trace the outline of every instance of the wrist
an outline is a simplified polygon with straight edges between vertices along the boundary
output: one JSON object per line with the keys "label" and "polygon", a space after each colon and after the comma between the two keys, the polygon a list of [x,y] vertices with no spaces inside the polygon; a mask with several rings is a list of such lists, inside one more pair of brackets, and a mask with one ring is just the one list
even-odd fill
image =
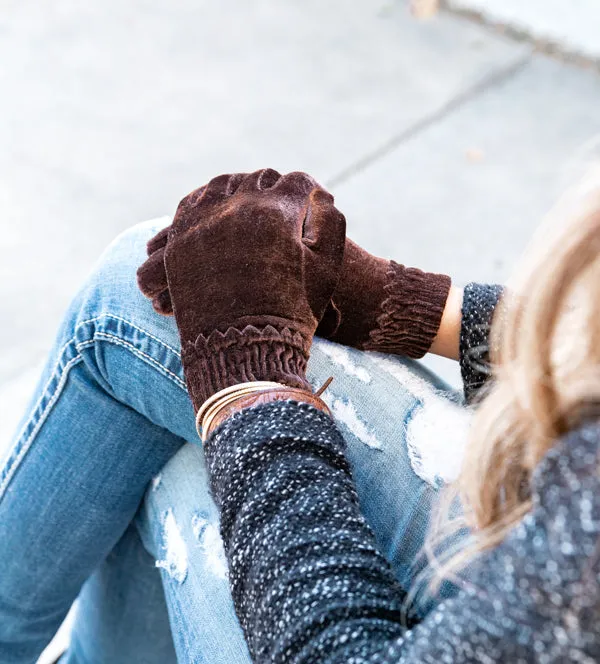
{"label": "wrist", "polygon": [[196,429],[203,442],[207,440],[211,433],[232,416],[246,409],[279,401],[291,401],[307,403],[331,416],[331,411],[319,396],[320,392],[316,394],[309,390],[291,387],[282,384],[260,381],[262,382],[243,383],[229,387],[211,396],[201,407],[198,411],[196,419]]}
{"label": "wrist", "polygon": [[462,321],[462,307],[464,291],[460,288],[452,286],[449,293],[441,320],[438,332],[431,346],[430,352],[451,359],[459,361],[459,350],[460,336]]}

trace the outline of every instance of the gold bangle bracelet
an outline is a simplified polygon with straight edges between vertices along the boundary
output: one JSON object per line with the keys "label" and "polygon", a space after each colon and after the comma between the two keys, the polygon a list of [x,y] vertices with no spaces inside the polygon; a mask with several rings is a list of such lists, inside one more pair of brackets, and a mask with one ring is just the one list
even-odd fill
{"label": "gold bangle bracelet", "polygon": [[331,411],[325,402],[316,394],[304,389],[280,385],[276,387],[272,387],[264,389],[260,388],[242,392],[242,391],[228,395],[214,404],[212,408],[208,410],[202,422],[202,439],[204,443],[214,429],[218,427],[226,419],[247,408],[253,408],[261,404],[273,403],[275,401],[297,401],[306,403],[332,417]]}
{"label": "gold bangle bracelet", "polygon": [[211,425],[215,417],[225,408],[230,404],[235,402],[244,397],[257,392],[264,392],[265,390],[258,388],[254,389],[248,390],[240,390],[240,391],[226,396],[214,403],[212,407],[207,411],[201,423],[202,429],[202,436],[204,440],[206,438],[206,434],[210,431]]}
{"label": "gold bangle bracelet", "polygon": [[[206,427],[208,415],[218,407],[218,411],[222,409],[221,401],[229,402],[247,394],[267,389],[278,388],[284,386],[280,383],[269,381],[254,381],[252,382],[242,383],[227,387],[211,396],[201,406],[196,416],[196,429],[201,439],[203,439],[202,432]],[[214,419],[214,413],[209,419]]]}

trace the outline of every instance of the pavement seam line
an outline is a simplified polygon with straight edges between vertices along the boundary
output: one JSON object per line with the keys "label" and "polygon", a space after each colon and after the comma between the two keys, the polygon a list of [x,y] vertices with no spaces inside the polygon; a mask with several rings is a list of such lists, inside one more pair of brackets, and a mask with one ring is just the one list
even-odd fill
{"label": "pavement seam line", "polygon": [[372,151],[360,158],[324,183],[327,188],[333,188],[345,183],[382,158],[393,152],[397,148],[411,140],[464,106],[485,92],[508,81],[526,67],[532,61],[532,53],[528,53],[509,66],[499,70],[458,94],[432,113],[419,120]]}
{"label": "pavement seam line", "polygon": [[586,54],[585,50],[579,50],[574,46],[561,43],[558,38],[546,37],[542,35],[537,36],[532,32],[533,28],[521,27],[501,18],[487,15],[484,10],[453,6],[449,4],[447,0],[442,0],[441,7],[445,13],[476,23],[494,35],[510,39],[518,43],[524,43],[530,45],[536,52],[544,54],[561,62],[581,68],[588,69],[593,69],[600,73],[600,57]]}

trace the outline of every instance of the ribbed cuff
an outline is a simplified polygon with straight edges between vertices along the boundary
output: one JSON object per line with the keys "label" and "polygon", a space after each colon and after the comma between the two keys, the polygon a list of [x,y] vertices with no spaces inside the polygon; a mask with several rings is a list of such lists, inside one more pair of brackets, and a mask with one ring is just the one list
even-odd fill
{"label": "ribbed cuff", "polygon": [[279,330],[271,325],[259,329],[253,326],[247,326],[241,329],[231,327],[224,333],[215,330],[207,337],[200,335],[194,343],[190,342],[182,346],[182,361],[190,396],[196,411],[213,394],[228,386],[251,381],[274,381],[290,386],[311,390],[310,385],[305,377],[310,348],[310,342],[301,333],[286,327]]}
{"label": "ribbed cuff", "polygon": [[377,320],[377,326],[371,331],[369,339],[364,345],[364,349],[403,355],[413,358],[420,358],[428,352],[438,332],[452,280],[446,275],[427,273],[415,268],[407,268],[391,260],[387,275],[388,280],[384,289],[386,294],[381,306],[382,313]]}

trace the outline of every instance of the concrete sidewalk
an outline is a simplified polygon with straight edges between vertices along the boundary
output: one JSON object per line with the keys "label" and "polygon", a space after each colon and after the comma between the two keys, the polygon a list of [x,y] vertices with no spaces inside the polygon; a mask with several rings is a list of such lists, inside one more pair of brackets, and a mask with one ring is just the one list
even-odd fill
{"label": "concrete sidewalk", "polygon": [[456,11],[466,12],[490,25],[503,26],[521,36],[545,45],[570,56],[582,57],[596,62],[600,62],[600,43],[598,36],[600,29],[600,0],[443,0],[446,7]]}
{"label": "concrete sidewalk", "polygon": [[0,181],[2,298],[10,315],[0,330],[0,384],[5,386],[43,358],[63,309],[99,252],[119,231],[144,218],[172,212],[181,196],[218,172],[272,166],[281,170],[306,169],[332,188],[348,218],[350,234],[375,252],[428,268],[449,271],[458,281],[505,278],[531,231],[557,193],[566,161],[600,129],[600,77],[533,53],[528,44],[511,42],[465,19],[442,13],[429,22],[411,18],[407,2],[288,2],[231,0],[202,7],[190,0],[167,6],[157,2],[108,2],[85,5],[71,1],[20,3],[11,1],[0,19],[0,78],[5,95],[0,112]]}
{"label": "concrete sidewalk", "polygon": [[[218,173],[272,166],[280,170],[307,170],[331,188],[348,219],[349,234],[373,252],[425,268],[450,272],[457,282],[505,279],[538,222],[563,187],[569,164],[600,130],[600,75],[536,53],[526,41],[514,42],[464,18],[443,12],[427,22],[414,20],[405,1],[361,0],[328,2],[279,0],[159,3],[154,0],[84,4],[69,0],[19,2],[8,0],[0,18],[0,81],[4,96],[0,110],[0,250],[0,293],[5,309],[0,335],[0,448],[8,444],[8,435],[67,303],[97,256],[116,234],[139,220],[172,212],[182,195]],[[435,367],[456,383],[456,369],[436,362]]]}

